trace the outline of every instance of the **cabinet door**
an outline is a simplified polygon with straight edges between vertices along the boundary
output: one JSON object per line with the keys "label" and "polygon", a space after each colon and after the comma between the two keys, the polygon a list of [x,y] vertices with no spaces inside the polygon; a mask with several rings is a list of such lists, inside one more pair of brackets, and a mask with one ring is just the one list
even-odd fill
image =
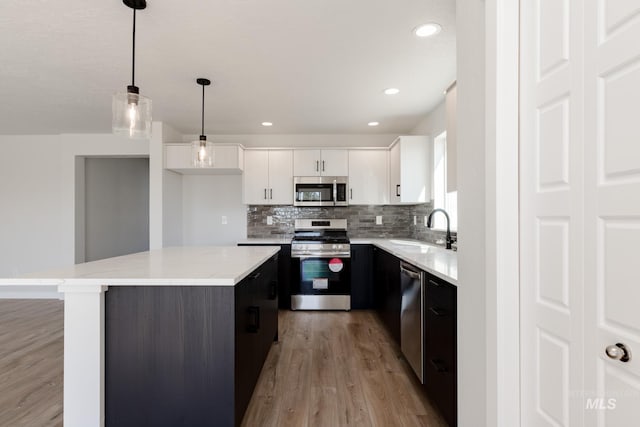
{"label": "cabinet door", "polygon": [[400,202],[405,203],[428,203],[431,199],[431,173],[432,167],[430,166],[432,162],[431,149],[432,145],[428,136],[404,136],[400,138],[400,163],[400,182],[401,186],[400,191],[401,195]]}
{"label": "cabinet door", "polygon": [[392,146],[389,152],[389,199],[391,204],[399,204],[401,201],[401,197],[402,191],[400,177],[401,179],[400,168],[400,141]]}
{"label": "cabinet door", "polygon": [[349,150],[349,204],[358,205],[380,205],[389,203],[388,194],[388,185],[387,168],[388,150]]}
{"label": "cabinet door", "polygon": [[269,152],[266,150],[247,150],[245,153],[245,164],[243,177],[244,197],[244,203],[249,204],[260,205],[269,204],[268,196],[269,178]]}
{"label": "cabinet door", "polygon": [[382,250],[376,248],[374,252],[375,280],[375,301],[378,314],[382,322],[396,343],[400,344],[400,333],[401,321],[400,317],[401,307],[400,259]]}
{"label": "cabinet door", "polygon": [[372,275],[373,249],[371,245],[351,245],[351,309],[370,309],[374,308],[374,301]]}
{"label": "cabinet door", "polygon": [[293,205],[293,150],[271,150],[269,153],[268,165],[269,163],[269,188],[268,192],[269,204],[280,205]]}
{"label": "cabinet door", "polygon": [[321,150],[320,167],[321,176],[348,176],[349,172],[348,157],[348,150],[344,149],[339,149],[335,150]]}
{"label": "cabinet door", "polygon": [[293,151],[293,176],[319,176],[321,173],[320,162],[321,158],[320,154],[320,150],[312,149],[297,149]]}
{"label": "cabinet door", "polygon": [[424,319],[425,325],[424,386],[431,398],[438,407],[449,424],[456,425],[457,399],[456,326],[456,287],[440,279],[428,274],[425,283],[426,288],[425,293],[426,299]]}

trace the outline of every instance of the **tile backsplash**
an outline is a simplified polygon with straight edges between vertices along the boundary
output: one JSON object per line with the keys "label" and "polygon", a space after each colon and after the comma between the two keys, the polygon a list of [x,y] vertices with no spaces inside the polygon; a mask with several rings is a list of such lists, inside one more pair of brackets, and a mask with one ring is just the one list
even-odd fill
{"label": "tile backsplash", "polygon": [[[433,243],[444,238],[445,232],[428,229],[424,224],[424,217],[433,210],[432,203],[427,204],[394,206],[389,205],[335,207],[314,207],[272,206],[251,205],[247,207],[247,238],[266,238],[274,236],[294,236],[294,220],[300,218],[347,218],[349,238],[410,238]],[[376,225],[376,216],[382,216],[382,225]],[[272,216],[273,225],[267,225],[267,216]],[[417,224],[413,225],[415,215],[417,219]]]}

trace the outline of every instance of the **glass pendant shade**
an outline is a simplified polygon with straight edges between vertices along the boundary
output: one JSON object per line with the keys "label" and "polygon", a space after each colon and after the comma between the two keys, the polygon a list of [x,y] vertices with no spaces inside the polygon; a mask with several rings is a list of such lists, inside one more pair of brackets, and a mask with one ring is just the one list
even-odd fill
{"label": "glass pendant shade", "polygon": [[152,117],[151,119],[152,103],[151,99],[134,92],[127,92],[113,94],[112,107],[112,129],[113,133],[127,136],[134,139],[150,139],[151,135]]}
{"label": "glass pendant shade", "polygon": [[192,162],[193,166],[203,168],[208,167],[212,167],[214,163],[214,155],[213,144],[209,141],[206,140],[206,137],[201,136],[199,141],[192,141]]}

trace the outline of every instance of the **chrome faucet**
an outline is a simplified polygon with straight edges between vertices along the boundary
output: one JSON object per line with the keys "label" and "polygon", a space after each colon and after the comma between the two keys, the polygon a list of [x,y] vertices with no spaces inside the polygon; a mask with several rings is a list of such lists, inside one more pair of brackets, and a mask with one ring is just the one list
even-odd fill
{"label": "chrome faucet", "polygon": [[452,249],[452,239],[450,229],[450,221],[448,213],[445,210],[438,208],[432,211],[429,215],[427,221],[427,226],[428,228],[432,228],[432,216],[437,212],[441,212],[445,215],[446,219],[447,226],[446,235],[446,249]]}

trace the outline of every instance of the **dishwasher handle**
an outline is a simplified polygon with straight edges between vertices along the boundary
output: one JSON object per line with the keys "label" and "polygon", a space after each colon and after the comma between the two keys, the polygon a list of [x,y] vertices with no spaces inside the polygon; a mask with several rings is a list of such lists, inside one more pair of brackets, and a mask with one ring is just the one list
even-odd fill
{"label": "dishwasher handle", "polygon": [[401,274],[403,274],[414,279],[419,280],[423,279],[421,273],[409,268],[407,268],[408,265],[404,263],[401,263],[400,268]]}

